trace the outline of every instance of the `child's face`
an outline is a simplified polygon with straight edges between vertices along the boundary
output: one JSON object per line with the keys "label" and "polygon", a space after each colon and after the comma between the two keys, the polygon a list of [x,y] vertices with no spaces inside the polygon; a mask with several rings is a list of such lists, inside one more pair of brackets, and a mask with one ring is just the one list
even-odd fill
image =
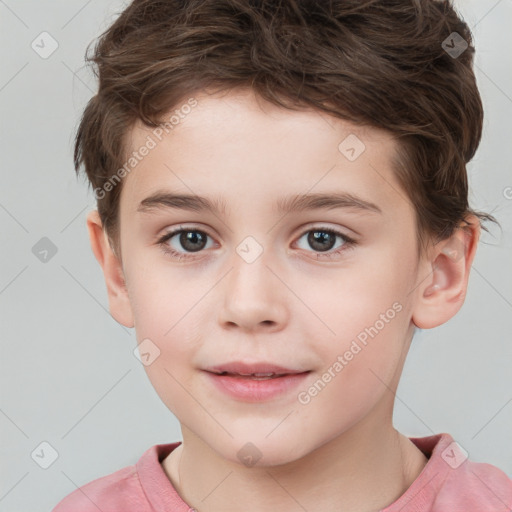
{"label": "child's face", "polygon": [[[417,257],[414,210],[389,167],[394,143],[387,133],[358,127],[316,112],[285,111],[266,104],[264,113],[252,95],[232,92],[224,96],[196,95],[198,103],[160,142],[151,128],[135,128],[130,145],[134,152],[153,139],[156,144],[125,179],[120,205],[121,249],[129,302],[113,308],[113,315],[128,325],[133,321],[139,343],[146,339],[147,361],[155,357],[154,343],[161,353],[145,369],[159,396],[186,429],[226,458],[238,462],[237,453],[250,441],[270,465],[295,460],[342,434],[364,418],[368,429],[377,432],[390,424],[394,394],[412,334],[418,283],[424,278]],[[290,389],[260,399],[230,395],[215,384],[220,379],[204,369],[236,361],[265,362],[309,373],[293,378]],[[350,207],[322,208],[282,213],[276,205],[300,194],[349,194],[374,205],[379,209]],[[158,193],[199,196],[226,204],[223,211],[163,207],[138,211],[143,200]],[[166,233],[181,227],[193,233],[175,236],[162,246],[187,255],[187,260],[166,254],[157,243]],[[339,236],[325,234],[326,228],[356,240],[352,247]],[[363,154],[353,138],[338,146],[353,133],[366,145]],[[269,381],[256,381],[253,386],[275,386]]]}

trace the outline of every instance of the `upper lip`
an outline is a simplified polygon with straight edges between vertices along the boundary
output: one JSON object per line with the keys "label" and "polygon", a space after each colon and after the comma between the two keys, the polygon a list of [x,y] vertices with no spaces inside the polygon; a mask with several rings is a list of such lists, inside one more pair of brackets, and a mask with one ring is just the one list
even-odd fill
{"label": "upper lip", "polygon": [[264,362],[247,363],[240,361],[235,361],[206,368],[206,371],[217,373],[222,373],[224,372],[243,375],[262,374],[295,374],[302,373],[309,370],[296,369],[292,369],[270,363]]}

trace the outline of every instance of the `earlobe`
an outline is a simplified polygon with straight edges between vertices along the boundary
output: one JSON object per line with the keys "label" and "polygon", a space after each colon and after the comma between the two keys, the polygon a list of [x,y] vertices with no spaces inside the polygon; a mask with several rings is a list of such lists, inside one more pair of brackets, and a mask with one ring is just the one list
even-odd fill
{"label": "earlobe", "polygon": [[127,327],[134,327],[133,315],[127,289],[121,260],[114,253],[102,225],[101,219],[97,210],[93,210],[87,214],[87,226],[92,250],[98,262],[102,268],[106,285],[109,303],[109,309],[112,316],[119,323]]}
{"label": "earlobe", "polygon": [[424,276],[418,274],[418,280],[422,280],[416,291],[417,295],[412,318],[413,324],[422,329],[428,329],[436,327],[446,322],[458,312],[464,302],[472,263],[475,256],[480,232],[480,223],[476,217],[471,216],[467,226],[459,227],[450,238],[441,241],[433,248],[431,258],[426,260],[424,265],[419,266]]}

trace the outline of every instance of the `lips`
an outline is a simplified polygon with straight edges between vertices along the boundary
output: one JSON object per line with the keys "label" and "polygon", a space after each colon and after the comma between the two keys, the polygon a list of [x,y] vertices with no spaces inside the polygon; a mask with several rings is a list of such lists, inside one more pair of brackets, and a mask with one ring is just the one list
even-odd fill
{"label": "lips", "polygon": [[311,370],[304,370],[297,367],[290,368],[270,363],[262,362],[249,363],[237,361],[210,367],[204,370],[206,381],[224,395],[239,402],[260,402],[280,399],[285,400],[294,400],[292,392],[307,379]]}

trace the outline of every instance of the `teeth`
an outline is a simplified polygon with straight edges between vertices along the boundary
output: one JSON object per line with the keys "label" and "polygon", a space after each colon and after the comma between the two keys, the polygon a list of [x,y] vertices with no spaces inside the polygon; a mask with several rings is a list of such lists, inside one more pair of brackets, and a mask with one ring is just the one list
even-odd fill
{"label": "teeth", "polygon": [[222,375],[238,375],[243,377],[264,378],[271,378],[275,376],[281,376],[285,374],[277,374],[273,372],[261,373],[251,373],[247,374],[239,373],[231,373],[224,371],[225,372],[220,372],[217,374]]}

